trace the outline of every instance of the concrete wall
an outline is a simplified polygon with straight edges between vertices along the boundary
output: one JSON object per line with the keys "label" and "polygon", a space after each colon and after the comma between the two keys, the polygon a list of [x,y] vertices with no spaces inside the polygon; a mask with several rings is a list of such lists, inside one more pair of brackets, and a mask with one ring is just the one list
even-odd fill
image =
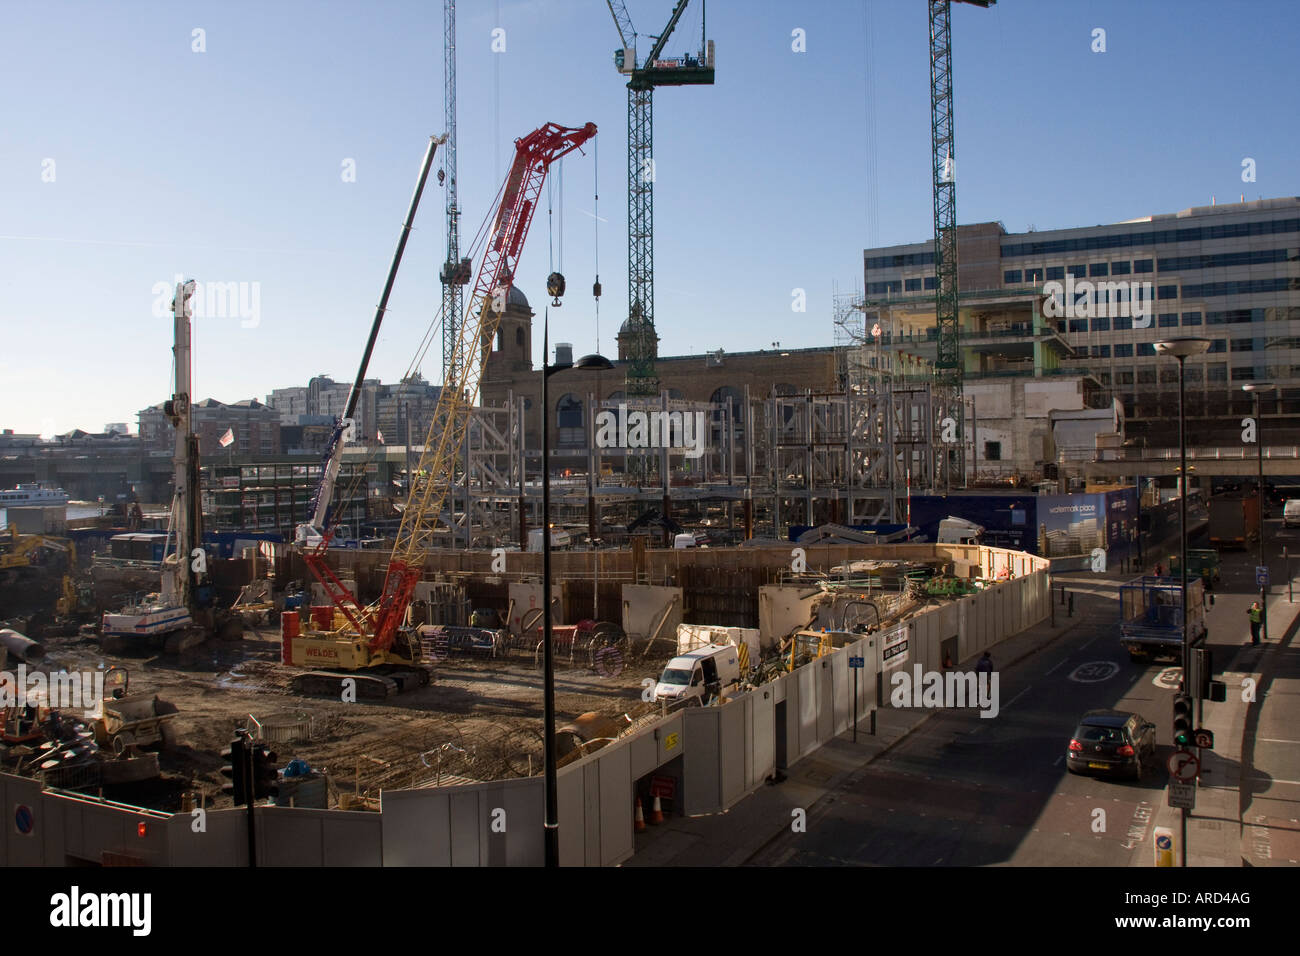
{"label": "concrete wall", "polygon": [[660,639],[673,640],[683,615],[683,592],[681,588],[647,585],[624,584],[622,588],[622,628],[627,635],[637,638],[649,637],[667,606],[672,603],[672,608],[658,633]]}
{"label": "concrete wall", "polygon": [[778,643],[794,630],[806,626],[812,617],[814,604],[824,596],[820,588],[798,587],[783,585],[764,585],[759,590],[759,633],[762,646],[766,648]]}

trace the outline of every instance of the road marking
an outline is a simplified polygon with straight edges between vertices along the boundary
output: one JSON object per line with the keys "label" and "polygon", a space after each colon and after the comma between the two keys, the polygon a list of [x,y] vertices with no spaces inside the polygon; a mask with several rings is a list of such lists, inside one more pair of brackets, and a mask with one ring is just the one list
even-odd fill
{"label": "road marking", "polygon": [[1095,635],[1094,637],[1084,644],[1080,646],[1079,650],[1085,649],[1092,643],[1097,639]]}
{"label": "road marking", "polygon": [[1058,756],[1055,762],[1054,760],[1053,766],[1060,766],[1064,760],[1064,756]]}
{"label": "road marking", "polygon": [[1271,742],[1289,744],[1300,744],[1300,740],[1293,740],[1277,738],[1257,738],[1257,742]]}
{"label": "road marking", "polygon": [[1070,680],[1082,683],[1093,683],[1107,680],[1119,672],[1119,665],[1110,661],[1093,661],[1078,666],[1069,676]]}
{"label": "road marking", "polygon": [[1065,663],[1067,659],[1063,658],[1055,665],[1051,669],[1045,673],[1045,676],[1052,674],[1056,670]]}
{"label": "road marking", "polygon": [[1012,698],[1012,700],[1001,706],[1000,710],[1004,710],[1010,707],[1017,700],[1031,689],[1033,685],[1031,685]]}
{"label": "road marking", "polygon": [[1300,780],[1289,780],[1257,775],[1253,775],[1247,779],[1258,781],[1271,783],[1296,786],[1300,786]]}

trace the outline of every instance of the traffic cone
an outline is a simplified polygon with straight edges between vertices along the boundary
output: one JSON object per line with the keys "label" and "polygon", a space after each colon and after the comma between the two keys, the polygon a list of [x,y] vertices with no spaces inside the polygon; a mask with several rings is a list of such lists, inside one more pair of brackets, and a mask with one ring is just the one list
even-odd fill
{"label": "traffic cone", "polygon": [[641,801],[637,796],[635,803],[635,815],[634,813],[635,829],[638,833],[647,829]]}
{"label": "traffic cone", "polygon": [[660,798],[657,794],[653,799],[652,811],[650,819],[650,823],[654,825],[660,824],[664,822],[664,817],[661,806]]}

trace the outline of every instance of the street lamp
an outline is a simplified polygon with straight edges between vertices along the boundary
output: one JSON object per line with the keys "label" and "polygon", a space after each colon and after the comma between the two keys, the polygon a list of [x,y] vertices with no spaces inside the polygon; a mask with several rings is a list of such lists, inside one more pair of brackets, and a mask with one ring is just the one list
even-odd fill
{"label": "street lamp", "polygon": [[[1255,439],[1257,447],[1258,473],[1257,490],[1259,514],[1259,556],[1258,567],[1265,567],[1264,544],[1264,480],[1262,446],[1261,394],[1265,392],[1275,392],[1278,387],[1275,383],[1260,382],[1243,384],[1243,390],[1254,395],[1255,426]],[[1261,579],[1260,588],[1261,629],[1261,640],[1267,640],[1267,595],[1266,588]]]}
{"label": "street lamp", "polygon": [[[1160,354],[1173,356],[1179,360],[1179,436],[1180,458],[1180,563],[1182,611],[1182,685],[1185,692],[1191,693],[1190,674],[1190,649],[1188,643],[1188,573],[1187,498],[1189,491],[1186,454],[1185,399],[1185,361],[1187,357],[1205,353],[1211,345],[1211,340],[1200,338],[1181,338],[1154,342],[1154,348]],[[1181,821],[1181,866],[1187,866],[1187,809],[1180,809]]]}
{"label": "street lamp", "polygon": [[544,759],[545,797],[544,838],[545,867],[559,867],[556,751],[555,744],[555,706],[551,606],[551,564],[549,426],[551,411],[549,404],[548,381],[553,374],[575,368],[605,370],[615,367],[610,360],[598,354],[585,355],[575,363],[549,364],[549,307],[544,311],[542,403],[542,480],[543,634],[544,690]]}

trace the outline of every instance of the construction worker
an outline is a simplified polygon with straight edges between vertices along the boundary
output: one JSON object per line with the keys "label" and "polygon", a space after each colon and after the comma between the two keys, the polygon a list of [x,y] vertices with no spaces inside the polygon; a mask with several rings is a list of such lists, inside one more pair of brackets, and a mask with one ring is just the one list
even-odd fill
{"label": "construction worker", "polygon": [[1262,621],[1262,609],[1259,601],[1254,601],[1248,611],[1248,616],[1250,621],[1251,637],[1250,643],[1253,645],[1260,645],[1260,636]]}

